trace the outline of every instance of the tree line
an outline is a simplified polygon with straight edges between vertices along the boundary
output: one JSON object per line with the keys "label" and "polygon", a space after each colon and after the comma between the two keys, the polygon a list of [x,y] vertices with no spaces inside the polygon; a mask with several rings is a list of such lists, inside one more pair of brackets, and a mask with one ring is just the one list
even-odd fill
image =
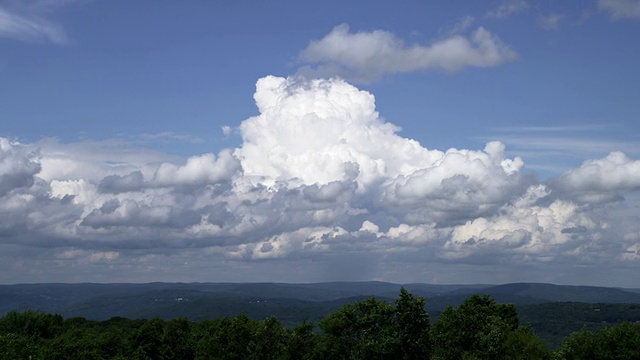
{"label": "tree line", "polygon": [[402,288],[398,298],[392,303],[372,298],[347,304],[316,323],[302,322],[292,329],[286,329],[275,316],[259,321],[241,313],[235,317],[227,317],[194,322],[181,318],[171,320],[114,318],[104,321],[92,321],[81,318],[70,318],[34,311],[11,311],[0,319],[0,359],[360,359],[552,359],[640,359],[640,324],[625,322],[593,331],[585,329],[567,336],[559,348],[552,350],[526,326],[521,325],[514,305],[498,303],[488,296],[473,295],[458,307],[447,307],[432,325],[426,311],[424,298],[415,296]]}

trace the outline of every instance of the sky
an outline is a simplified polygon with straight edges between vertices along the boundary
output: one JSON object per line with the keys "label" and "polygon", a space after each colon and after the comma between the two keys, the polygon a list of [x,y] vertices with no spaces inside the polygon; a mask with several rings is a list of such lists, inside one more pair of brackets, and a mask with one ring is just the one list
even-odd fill
{"label": "sky", "polygon": [[210,1],[0,0],[0,283],[95,282],[303,282],[372,280],[445,284],[531,282],[640,288],[640,41],[640,0],[557,1],[553,0],[437,1]]}

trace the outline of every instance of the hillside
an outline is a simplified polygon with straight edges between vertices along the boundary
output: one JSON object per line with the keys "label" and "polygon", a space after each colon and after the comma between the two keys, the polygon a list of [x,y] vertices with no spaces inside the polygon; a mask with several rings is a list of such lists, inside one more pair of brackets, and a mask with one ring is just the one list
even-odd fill
{"label": "hillside", "polygon": [[347,303],[373,296],[381,300],[394,301],[401,287],[426,299],[427,310],[433,320],[448,306],[458,306],[472,294],[489,294],[498,302],[516,304],[522,323],[530,324],[538,335],[553,346],[557,346],[559,339],[585,326],[590,329],[624,320],[640,322],[640,293],[629,290],[603,287],[558,285],[535,283],[519,283],[499,285],[468,285],[398,284],[379,282],[331,282],[303,284],[268,283],[156,283],[134,284],[25,284],[0,286],[0,316],[11,310],[37,310],[69,317],[82,317],[93,320],[105,320],[115,316],[130,318],[153,318],[172,319],[182,317],[195,321],[236,315],[242,312],[253,318],[262,319],[275,315],[286,327],[292,327],[303,321],[317,321]]}

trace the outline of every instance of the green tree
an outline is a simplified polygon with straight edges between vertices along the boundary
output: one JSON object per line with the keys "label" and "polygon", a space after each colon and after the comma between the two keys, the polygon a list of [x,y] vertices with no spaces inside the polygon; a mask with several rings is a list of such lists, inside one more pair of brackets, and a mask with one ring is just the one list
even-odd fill
{"label": "green tree", "polygon": [[547,358],[549,353],[537,348],[540,344],[531,339],[532,333],[525,330],[518,332],[519,321],[515,306],[508,304],[499,304],[488,296],[473,295],[457,308],[448,307],[442,313],[433,327],[432,335],[434,346],[434,358],[439,359],[522,359],[522,352],[528,345],[544,352],[539,358]]}
{"label": "green tree", "polygon": [[41,349],[39,340],[33,339],[20,334],[4,332],[0,331],[0,359],[36,359]]}
{"label": "green tree", "polygon": [[61,360],[66,359],[70,360],[77,359],[98,360],[103,358],[100,354],[96,340],[100,334],[95,329],[84,327],[74,327],[69,329],[63,333],[48,341],[47,347],[41,351],[40,359],[59,359]]}
{"label": "green tree", "polygon": [[131,358],[136,359],[161,359],[165,358],[169,348],[163,343],[164,321],[158,318],[155,318],[146,322],[138,329],[131,334],[130,340]]}
{"label": "green tree", "polygon": [[192,335],[192,324],[187,318],[179,318],[168,321],[165,326],[163,337],[163,342],[168,349],[166,359],[180,359],[185,360],[195,358],[195,344]]}
{"label": "green tree", "polygon": [[254,334],[258,325],[258,321],[250,319],[246,314],[242,313],[235,318],[229,317],[215,320],[207,323],[198,343],[196,357],[198,359],[251,359],[254,354],[252,354],[254,338]]}
{"label": "green tree", "polygon": [[276,317],[271,316],[256,325],[256,331],[254,335],[255,339],[253,343],[253,349],[252,353],[256,359],[263,359],[267,360],[283,358],[285,354],[289,335],[287,331]]}
{"label": "green tree", "polygon": [[429,316],[425,309],[425,300],[421,297],[415,297],[405,289],[401,288],[398,300],[396,300],[395,311],[396,320],[398,324],[399,337],[401,354],[403,359],[429,359],[431,351],[429,334],[430,330]]}
{"label": "green tree", "polygon": [[51,339],[62,331],[63,327],[63,320],[62,316],[48,314],[38,311],[27,310],[23,312],[14,310],[7,313],[0,321],[0,332],[5,333],[11,333],[44,339]]}
{"label": "green tree", "polygon": [[565,339],[556,354],[557,359],[575,360],[582,359],[598,360],[611,359],[615,360],[640,359],[640,324],[636,323],[623,322],[623,323],[600,329],[596,331],[590,331],[586,329],[574,333]]}
{"label": "green tree", "polygon": [[395,309],[391,304],[373,298],[351,304],[348,304],[320,321],[319,327],[325,332],[319,345],[320,356],[324,358],[341,359],[392,359],[397,355],[400,343],[398,335],[399,331],[395,316]]}
{"label": "green tree", "polygon": [[430,330],[429,317],[425,309],[425,300],[420,297],[414,297],[407,289],[402,288],[395,305],[372,298],[346,305],[320,321],[319,326],[323,332],[318,338],[315,357],[320,358],[343,359],[429,359],[431,354],[429,331]]}
{"label": "green tree", "polygon": [[312,359],[315,348],[317,343],[315,334],[313,332],[315,324],[304,321],[294,328],[289,336],[287,348],[287,357],[290,359]]}

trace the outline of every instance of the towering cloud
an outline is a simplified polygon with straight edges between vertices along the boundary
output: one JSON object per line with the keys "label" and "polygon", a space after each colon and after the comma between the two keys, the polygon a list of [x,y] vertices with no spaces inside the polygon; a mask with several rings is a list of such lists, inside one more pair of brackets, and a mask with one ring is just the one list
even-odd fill
{"label": "towering cloud", "polygon": [[307,81],[303,78],[279,78],[271,76],[258,80],[255,97],[260,114],[243,122],[240,127],[243,139],[243,146],[235,151],[241,161],[246,176],[253,177],[261,183],[271,185],[278,181],[306,184],[326,184],[330,182],[355,178],[361,187],[365,187],[380,179],[397,177],[434,164],[443,153],[427,151],[416,141],[399,137],[395,132],[400,129],[392,124],[383,122],[375,110],[374,96],[358,89],[340,79],[320,79]]}

